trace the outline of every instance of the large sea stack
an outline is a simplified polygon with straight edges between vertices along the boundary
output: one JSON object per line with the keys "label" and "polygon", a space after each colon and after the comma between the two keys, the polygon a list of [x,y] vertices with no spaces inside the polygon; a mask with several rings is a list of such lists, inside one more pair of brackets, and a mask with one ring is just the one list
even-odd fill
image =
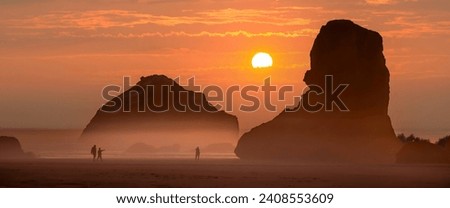
{"label": "large sea stack", "polygon": [[179,144],[185,147],[201,146],[214,143],[225,142],[235,143],[238,138],[238,122],[236,117],[218,110],[207,101],[204,94],[185,89],[173,80],[163,75],[154,75],[142,78],[137,84],[118,96],[112,99],[100,108],[83,131],[80,140],[91,145],[96,144],[111,148],[125,149],[136,143],[145,143],[151,145],[166,145]]}
{"label": "large sea stack", "polygon": [[[302,95],[302,101],[293,112],[283,112],[271,121],[256,127],[241,137],[235,150],[236,155],[242,159],[284,160],[297,160],[308,162],[394,162],[396,153],[400,146],[393,130],[388,112],[389,94],[389,72],[386,66],[383,51],[382,38],[379,33],[364,28],[348,20],[332,20],[322,27],[314,43],[310,54],[311,62],[311,69],[306,72],[303,81],[315,90],[314,94],[307,92]],[[339,96],[345,106],[340,106],[338,102],[327,103],[325,98],[340,86],[347,86]],[[306,102],[312,105],[317,103],[328,104],[328,108],[315,109],[305,108]],[[327,77],[333,81],[332,85],[324,83]],[[317,93],[317,87],[323,88],[324,94]]]}

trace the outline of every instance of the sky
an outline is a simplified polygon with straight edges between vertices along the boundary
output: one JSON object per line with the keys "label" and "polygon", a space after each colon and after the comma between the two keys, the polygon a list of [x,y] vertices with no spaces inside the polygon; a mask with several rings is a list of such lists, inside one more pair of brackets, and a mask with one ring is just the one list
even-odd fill
{"label": "sky", "polygon": [[[300,94],[304,87],[303,75],[309,68],[309,54],[312,44],[322,25],[333,19],[349,19],[362,26],[380,33],[384,40],[384,52],[391,75],[391,97],[389,111],[396,132],[412,133],[425,137],[438,137],[450,133],[450,0],[344,0],[340,1],[318,0],[279,0],[275,1],[203,0],[194,1],[180,0],[81,0],[77,1],[55,0],[1,0],[0,8],[0,128],[84,128],[97,110],[105,101],[101,96],[102,89],[109,84],[121,84],[124,76],[130,77],[132,83],[136,83],[140,77],[155,74],[164,74],[172,78],[179,77],[181,81],[194,77],[200,86],[217,85],[226,88],[232,85],[262,85],[265,78],[270,76],[273,83],[279,85],[292,85],[296,88],[294,94]],[[284,108],[280,107],[277,112],[265,112],[243,113],[235,110],[229,113],[237,115],[243,131],[270,120]],[[273,58],[274,66],[268,69],[256,70],[251,67],[251,57],[258,51],[268,52]],[[232,104],[238,106],[241,102],[238,98]]]}

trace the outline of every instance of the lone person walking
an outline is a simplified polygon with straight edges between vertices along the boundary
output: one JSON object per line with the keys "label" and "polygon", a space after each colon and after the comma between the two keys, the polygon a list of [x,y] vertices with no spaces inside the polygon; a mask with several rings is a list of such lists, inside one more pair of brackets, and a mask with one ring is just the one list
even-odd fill
{"label": "lone person walking", "polygon": [[93,160],[94,162],[97,156],[97,149],[95,144],[91,149],[91,155],[93,155]]}
{"label": "lone person walking", "polygon": [[195,154],[195,160],[199,160],[200,158],[200,148],[198,147],[194,150],[196,151]]}

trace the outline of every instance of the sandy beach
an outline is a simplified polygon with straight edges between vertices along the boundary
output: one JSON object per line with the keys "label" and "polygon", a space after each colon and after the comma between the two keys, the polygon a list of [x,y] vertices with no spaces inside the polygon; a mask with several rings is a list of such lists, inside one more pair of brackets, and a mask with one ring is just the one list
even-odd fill
{"label": "sandy beach", "polygon": [[0,161],[0,187],[118,187],[238,187],[331,187],[450,187],[450,165],[357,165],[341,164],[325,165],[305,164],[243,161],[236,159],[206,159],[198,161],[186,159],[107,159],[102,162],[93,162],[88,159],[38,159],[34,160],[10,161]]}

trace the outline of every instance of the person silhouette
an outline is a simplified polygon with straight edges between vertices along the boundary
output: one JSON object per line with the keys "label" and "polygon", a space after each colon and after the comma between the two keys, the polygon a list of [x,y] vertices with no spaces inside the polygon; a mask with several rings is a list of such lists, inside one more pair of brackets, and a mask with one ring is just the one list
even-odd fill
{"label": "person silhouette", "polygon": [[199,160],[200,158],[200,148],[198,147],[196,147],[195,152],[196,150],[195,155],[195,160]]}
{"label": "person silhouette", "polygon": [[97,149],[95,144],[91,149],[91,153],[93,156],[93,160],[94,162],[97,156]]}
{"label": "person silhouette", "polygon": [[97,155],[97,160],[102,160],[100,161],[104,160],[102,158],[102,152],[106,150],[105,149],[101,149],[99,146],[98,151],[98,155],[97,153],[98,157]]}

